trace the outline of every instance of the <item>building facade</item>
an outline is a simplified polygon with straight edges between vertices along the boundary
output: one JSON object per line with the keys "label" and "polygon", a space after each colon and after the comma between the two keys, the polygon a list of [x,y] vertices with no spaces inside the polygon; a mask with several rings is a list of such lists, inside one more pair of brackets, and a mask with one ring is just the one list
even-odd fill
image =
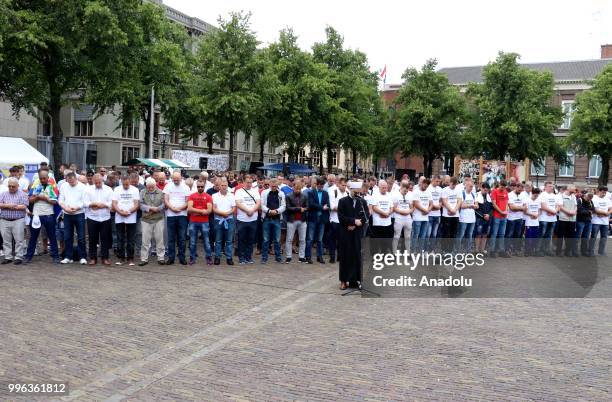
{"label": "building facade", "polygon": [[[553,75],[555,83],[552,104],[561,107],[564,113],[563,123],[555,130],[554,135],[560,139],[568,135],[576,98],[579,93],[590,88],[589,82],[595,78],[607,65],[612,63],[612,45],[601,45],[601,58],[592,60],[526,64],[521,65],[527,68],[539,71],[550,71]],[[552,181],[561,185],[572,183],[580,185],[596,185],[602,166],[600,158],[596,155],[576,155],[569,151],[568,158],[574,162],[569,166],[559,166],[551,157],[540,161],[524,161],[526,179],[535,182]],[[438,71],[447,76],[450,83],[458,87],[462,92],[466,91],[469,84],[482,82],[482,73],[484,66],[442,68]],[[397,154],[395,162],[398,169],[408,166],[419,173],[423,172],[423,164],[418,157],[403,158]],[[393,104],[401,86],[393,84],[385,87],[382,94],[384,103],[389,106]],[[452,172],[456,161],[444,160],[434,163],[434,174],[441,174]],[[609,175],[612,177],[612,167]]]}

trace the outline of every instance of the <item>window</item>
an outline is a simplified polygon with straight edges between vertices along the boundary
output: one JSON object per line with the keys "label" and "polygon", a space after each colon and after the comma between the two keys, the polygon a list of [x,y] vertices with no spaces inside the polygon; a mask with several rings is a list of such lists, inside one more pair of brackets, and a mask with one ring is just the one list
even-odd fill
{"label": "window", "polygon": [[573,153],[568,151],[567,156],[567,157],[570,163],[570,165],[560,166],[559,169],[559,176],[564,177],[573,177],[574,175],[574,169],[575,157]]}
{"label": "window", "polygon": [[224,135],[220,138],[218,138],[217,143],[219,147],[223,149],[226,148],[226,135]]}
{"label": "window", "polygon": [[307,159],[306,152],[304,149],[301,149],[299,153],[298,159],[298,163],[303,164],[305,163]]}
{"label": "window", "polygon": [[601,157],[597,155],[593,155],[590,159],[589,161],[588,176],[591,178],[597,178],[601,175],[602,169],[602,162]]}
{"label": "window", "polygon": [[85,120],[81,121],[75,120],[74,123],[75,127],[74,132],[74,136],[82,136],[80,137],[88,136],[92,136],[93,134],[93,121],[91,120]]}
{"label": "window", "polygon": [[160,154],[160,150],[156,149],[154,149],[153,153],[153,157],[154,159],[158,159]]}
{"label": "window", "polygon": [[564,115],[563,120],[561,127],[563,129],[570,129],[571,125],[572,117],[572,115],[575,109],[574,102],[575,101],[562,101],[561,105],[563,114]]}
{"label": "window", "polygon": [[327,168],[336,167],[338,162],[337,155],[338,154],[337,150],[332,150],[331,153],[331,160],[332,166],[331,166]]}
{"label": "window", "polygon": [[181,139],[180,138],[180,133],[177,131],[176,131],[171,134],[171,138],[170,143],[177,144],[179,144]]}
{"label": "window", "polygon": [[545,176],[545,160],[543,159],[539,159],[541,160],[536,160],[532,161],[530,168],[530,175],[535,176]]}
{"label": "window", "polygon": [[276,148],[272,142],[268,142],[268,153],[272,154],[275,153],[275,148]]}
{"label": "window", "polygon": [[139,122],[140,121],[137,120],[129,122],[124,122],[122,125],[122,138],[139,139]]}
{"label": "window", "polygon": [[319,166],[321,161],[321,152],[319,151],[314,151],[312,154],[312,160],[313,166]]}
{"label": "window", "polygon": [[232,161],[233,170],[235,170],[239,169],[238,162],[238,156],[233,154]]}
{"label": "window", "polygon": [[122,146],[122,165],[125,165],[127,161],[139,157],[139,147]]}
{"label": "window", "polygon": [[269,157],[268,159],[268,163],[274,164],[272,163],[277,163],[277,162],[276,158],[273,158]]}
{"label": "window", "polygon": [[251,138],[245,135],[245,138],[243,143],[243,147],[244,151],[249,152],[250,152],[250,148]]}

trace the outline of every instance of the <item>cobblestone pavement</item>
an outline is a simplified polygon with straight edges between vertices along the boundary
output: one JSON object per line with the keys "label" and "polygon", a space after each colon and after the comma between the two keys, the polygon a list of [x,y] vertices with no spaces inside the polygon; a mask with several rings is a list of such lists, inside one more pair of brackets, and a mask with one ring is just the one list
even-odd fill
{"label": "cobblestone pavement", "polygon": [[62,400],[296,400],[555,400],[612,400],[612,299],[369,299],[356,296],[339,297],[336,265],[270,264],[263,266],[192,266],[100,267],[47,265],[39,261],[26,266],[0,265],[0,380],[69,381],[71,393]]}

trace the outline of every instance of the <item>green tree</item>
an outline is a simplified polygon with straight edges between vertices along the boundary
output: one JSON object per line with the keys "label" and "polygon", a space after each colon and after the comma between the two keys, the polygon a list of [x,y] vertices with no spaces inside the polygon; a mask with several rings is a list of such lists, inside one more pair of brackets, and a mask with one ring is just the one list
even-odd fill
{"label": "green tree", "polygon": [[530,70],[519,65],[517,53],[500,53],[495,62],[490,63],[483,69],[483,82],[479,84],[473,83],[468,90],[468,97],[473,106],[471,124],[467,137],[470,141],[472,153],[484,153],[489,158],[504,160],[507,155],[517,160],[530,159],[536,161],[548,156],[553,156],[562,163],[559,144],[555,140],[553,132],[561,124],[562,116],[560,108],[552,105],[554,83],[552,73]]}
{"label": "green tree", "polygon": [[234,168],[233,163],[234,141],[239,131],[250,132],[258,109],[260,100],[256,90],[256,86],[263,71],[263,65],[257,57],[258,42],[250,27],[250,14],[233,13],[228,20],[219,19],[219,28],[206,36],[201,43],[197,52],[194,79],[195,89],[191,103],[200,109],[196,111],[203,120],[201,125],[210,131],[229,135],[229,153],[230,169]]}
{"label": "green tree", "polygon": [[610,159],[612,155],[612,65],[608,64],[604,69],[594,80],[590,89],[583,92],[577,96],[570,132],[566,140],[566,145],[580,154],[585,154],[589,156],[598,155],[602,162],[602,169],[598,181],[599,185],[607,185],[609,178]]}
{"label": "green tree", "polygon": [[446,76],[435,71],[437,61],[432,59],[426,62],[421,71],[409,67],[402,76],[405,81],[396,99],[397,109],[390,115],[388,135],[388,143],[392,152],[399,151],[405,156],[414,155],[422,155],[425,173],[429,177],[432,173],[433,160],[440,158],[446,153],[460,153],[461,131],[466,115],[465,102],[458,89],[449,83]]}
{"label": "green tree", "polygon": [[301,50],[297,44],[297,38],[291,29],[287,29],[280,32],[279,40],[269,46],[269,54],[274,73],[278,80],[277,94],[279,102],[278,107],[271,111],[270,118],[270,138],[274,143],[285,144],[291,161],[295,161],[300,150],[306,145],[310,145],[312,149],[320,149],[333,122],[333,115],[336,109],[336,104],[331,95],[333,91],[333,85],[330,79],[329,70],[325,64],[316,62],[310,54]]}
{"label": "green tree", "polygon": [[127,93],[132,90],[133,86],[118,87],[126,82],[125,76],[131,71],[129,67],[134,55],[149,50],[141,48],[142,37],[166,20],[158,6],[138,0],[69,0],[47,1],[1,0],[2,18],[8,18],[11,22],[2,26],[0,40],[0,58],[4,60],[0,65],[0,91],[11,104],[16,114],[23,110],[35,116],[39,113],[50,117],[52,125],[53,159],[56,164],[62,160],[62,140],[64,135],[60,123],[60,111],[63,106],[84,101],[94,104],[99,111],[113,106],[114,97],[107,96],[122,90]]}
{"label": "green tree", "polygon": [[327,150],[328,167],[331,167],[332,151],[341,147],[351,151],[353,158],[352,170],[355,174],[357,163],[357,155],[368,155],[373,149],[374,138],[382,133],[382,126],[376,122],[381,113],[380,98],[377,91],[378,81],[377,73],[371,73],[366,54],[362,52],[344,48],[344,38],[332,27],[326,27],[326,42],[316,43],[313,47],[313,55],[316,61],[326,64],[330,71],[330,78],[333,85],[332,99],[338,104],[333,116],[334,122],[329,128],[324,146]]}

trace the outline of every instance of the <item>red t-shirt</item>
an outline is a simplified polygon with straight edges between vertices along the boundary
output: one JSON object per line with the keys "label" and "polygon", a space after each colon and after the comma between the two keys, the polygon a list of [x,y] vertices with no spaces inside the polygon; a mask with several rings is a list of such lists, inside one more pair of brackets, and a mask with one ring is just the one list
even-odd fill
{"label": "red t-shirt", "polygon": [[[508,199],[508,194],[507,189],[501,190],[497,188],[492,191],[490,195],[492,202],[495,202],[498,208],[503,211],[507,211]],[[508,215],[502,215],[494,209],[493,212],[493,217],[498,218],[506,218]]]}
{"label": "red t-shirt", "polygon": [[[188,201],[193,201],[193,208],[200,209],[207,209],[207,204],[212,204],[212,197],[208,194],[204,192],[201,194],[197,192],[189,195]],[[209,215],[197,215],[189,214],[189,218],[190,222],[196,222],[198,223],[209,222]]]}

